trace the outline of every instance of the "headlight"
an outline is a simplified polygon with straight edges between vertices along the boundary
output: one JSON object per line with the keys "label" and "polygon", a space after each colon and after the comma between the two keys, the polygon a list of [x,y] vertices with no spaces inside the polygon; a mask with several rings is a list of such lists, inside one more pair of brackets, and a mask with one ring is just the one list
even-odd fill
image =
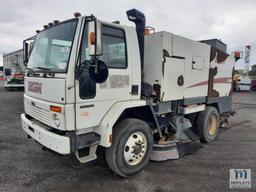
{"label": "headlight", "polygon": [[53,117],[52,115],[54,123],[56,127],[59,127],[60,126],[60,122],[59,118],[57,114],[53,114]]}

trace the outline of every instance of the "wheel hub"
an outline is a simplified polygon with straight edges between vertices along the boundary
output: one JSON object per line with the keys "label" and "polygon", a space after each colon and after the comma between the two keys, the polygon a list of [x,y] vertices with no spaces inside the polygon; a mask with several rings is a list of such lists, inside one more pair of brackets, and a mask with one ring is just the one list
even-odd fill
{"label": "wheel hub", "polygon": [[132,134],[131,134],[127,140],[124,149],[124,158],[126,163],[131,166],[139,164],[141,162],[145,155],[145,153],[147,149],[147,143],[146,136],[141,132],[137,132]]}
{"label": "wheel hub", "polygon": [[218,124],[217,123],[217,118],[215,114],[212,114],[212,115],[209,121],[208,134],[211,136],[215,135],[215,132],[216,134]]}
{"label": "wheel hub", "polygon": [[140,144],[136,144],[134,147],[134,153],[135,155],[139,155],[140,154],[142,150],[142,146]]}

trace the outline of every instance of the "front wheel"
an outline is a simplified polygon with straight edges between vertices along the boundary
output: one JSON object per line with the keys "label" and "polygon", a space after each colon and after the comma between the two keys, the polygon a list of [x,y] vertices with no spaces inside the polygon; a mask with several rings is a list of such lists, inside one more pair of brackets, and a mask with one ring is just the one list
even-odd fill
{"label": "front wheel", "polygon": [[126,177],[137,173],[141,171],[148,163],[150,154],[152,150],[153,144],[153,136],[150,128],[147,123],[138,119],[130,118],[122,121],[115,126],[113,132],[113,141],[111,147],[106,149],[106,159],[109,166],[114,172],[121,176]]}

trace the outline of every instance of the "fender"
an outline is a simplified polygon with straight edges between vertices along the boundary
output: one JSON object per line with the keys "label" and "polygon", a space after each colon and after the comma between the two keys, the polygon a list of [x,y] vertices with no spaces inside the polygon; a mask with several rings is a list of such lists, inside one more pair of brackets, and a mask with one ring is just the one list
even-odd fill
{"label": "fender", "polygon": [[128,101],[124,101],[115,103],[106,114],[101,121],[100,124],[96,130],[95,130],[101,137],[99,145],[103,146],[104,147],[110,147],[111,145],[110,136],[111,138],[113,127],[114,125],[124,110],[130,108],[144,106],[146,106],[146,101],[144,100],[132,100]]}

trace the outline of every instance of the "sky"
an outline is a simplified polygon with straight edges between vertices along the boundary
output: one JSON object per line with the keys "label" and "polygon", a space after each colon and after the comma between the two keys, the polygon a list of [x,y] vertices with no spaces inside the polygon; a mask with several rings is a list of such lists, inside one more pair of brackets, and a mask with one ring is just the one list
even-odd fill
{"label": "sky", "polygon": [[[195,40],[210,39],[215,38],[220,39],[228,45],[228,52],[231,53],[236,50],[243,51],[246,45],[252,45],[251,60],[250,64],[256,64],[256,0],[177,0],[90,0],[43,0],[39,1],[31,0],[0,0],[0,65],[2,65],[2,59],[1,54],[11,52],[22,48],[22,41],[27,38],[34,35],[36,29],[42,29],[44,24],[57,19],[61,21],[71,18],[74,12],[79,12],[83,15],[88,15],[93,14],[99,19],[107,21],[114,21],[119,20],[121,24],[130,25],[135,25],[127,20],[126,10],[133,8],[140,10],[145,14],[147,21],[147,25],[154,27],[156,31],[166,31]],[[236,68],[243,68],[243,59],[236,63]]]}

